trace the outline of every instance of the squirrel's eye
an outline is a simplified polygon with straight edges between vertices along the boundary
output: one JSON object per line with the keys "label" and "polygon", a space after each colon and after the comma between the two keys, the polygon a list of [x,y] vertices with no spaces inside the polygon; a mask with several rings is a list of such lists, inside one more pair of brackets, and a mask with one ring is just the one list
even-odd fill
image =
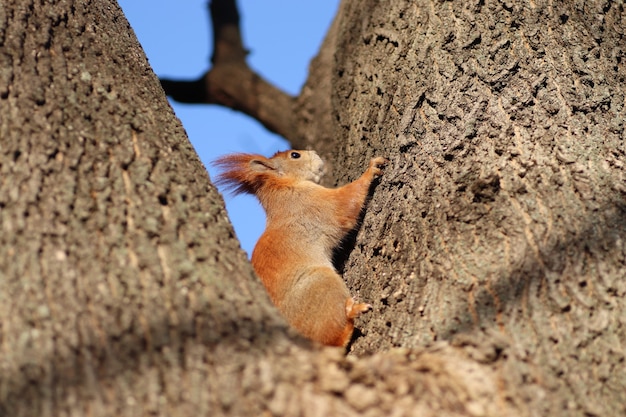
{"label": "squirrel's eye", "polygon": [[298,152],[291,152],[290,155],[292,159],[297,159],[301,157],[301,154]]}

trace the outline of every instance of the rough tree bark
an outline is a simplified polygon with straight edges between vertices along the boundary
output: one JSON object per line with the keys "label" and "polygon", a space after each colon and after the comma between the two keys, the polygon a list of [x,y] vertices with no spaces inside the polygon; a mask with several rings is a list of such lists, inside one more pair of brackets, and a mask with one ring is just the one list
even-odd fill
{"label": "rough tree bark", "polygon": [[557,6],[549,2],[371,2],[345,2],[337,47],[332,110],[338,126],[334,136],[346,138],[336,165],[350,168],[375,153],[384,153],[392,160],[390,172],[377,190],[345,269],[347,281],[375,306],[354,349],[359,355],[398,346],[413,348],[444,340],[460,346],[496,346],[486,361],[498,376],[497,386],[515,388],[493,400],[526,404],[534,415],[625,415],[626,377],[624,370],[626,330],[626,245],[625,119],[624,10],[623,3],[578,1]]}
{"label": "rough tree bark", "polygon": [[344,1],[294,109],[301,135],[333,162],[338,183],[357,176],[370,155],[383,154],[392,161],[372,200],[343,269],[351,287],[376,308],[359,323],[364,335],[353,346],[354,355],[313,346],[290,332],[270,303],[234,238],[219,197],[166,102],[159,85],[116,2],[8,0],[0,6],[0,416],[115,415],[373,415],[619,415],[626,411],[624,372],[626,232],[624,117],[623,5],[609,2],[572,2],[557,9],[543,2],[477,2]]}

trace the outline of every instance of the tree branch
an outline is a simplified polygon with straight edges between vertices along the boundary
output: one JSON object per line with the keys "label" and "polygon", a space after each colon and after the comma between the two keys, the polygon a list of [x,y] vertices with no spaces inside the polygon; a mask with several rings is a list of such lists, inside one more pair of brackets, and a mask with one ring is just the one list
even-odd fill
{"label": "tree branch", "polygon": [[302,142],[297,134],[294,112],[295,98],[287,94],[262,78],[249,67],[246,61],[247,52],[243,46],[239,24],[239,14],[235,0],[211,0],[209,6],[213,32],[213,54],[211,58],[212,68],[199,79],[190,81],[161,79],[161,83],[167,95],[178,102],[189,103],[217,104],[240,111],[256,119],[269,130],[282,136],[291,142],[294,146]]}

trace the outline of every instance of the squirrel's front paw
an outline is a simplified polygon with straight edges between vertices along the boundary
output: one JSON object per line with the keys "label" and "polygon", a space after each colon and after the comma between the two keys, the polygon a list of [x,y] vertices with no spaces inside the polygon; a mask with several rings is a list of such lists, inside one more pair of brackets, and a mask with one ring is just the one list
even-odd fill
{"label": "squirrel's front paw", "polygon": [[369,168],[372,172],[374,176],[378,176],[382,175],[383,171],[382,167],[384,167],[388,162],[388,160],[382,157],[376,157],[371,159],[369,164]]}

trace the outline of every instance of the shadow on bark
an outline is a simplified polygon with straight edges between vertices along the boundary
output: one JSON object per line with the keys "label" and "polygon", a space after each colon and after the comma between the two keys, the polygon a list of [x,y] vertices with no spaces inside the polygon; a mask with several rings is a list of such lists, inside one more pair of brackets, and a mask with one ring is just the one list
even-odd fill
{"label": "shadow on bark", "polygon": [[[83,395],[89,397],[106,390],[107,382],[129,373],[139,374],[153,368],[163,370],[186,367],[185,358],[189,344],[200,343],[212,352],[224,348],[231,352],[244,352],[252,358],[265,356],[275,343],[284,342],[288,336],[283,323],[239,317],[236,309],[229,309],[226,305],[218,306],[205,305],[203,309],[208,315],[174,326],[167,322],[149,322],[149,339],[143,336],[139,327],[135,324],[133,332],[120,337],[107,335],[103,344],[82,346],[68,354],[45,357],[28,363],[22,359],[22,366],[12,372],[3,371],[2,384],[5,397],[13,400],[0,405],[0,416],[23,415],[24,408],[38,411],[32,415],[39,415],[44,404],[53,404],[59,397],[58,391],[70,387],[86,389]],[[595,218],[589,220],[585,229],[568,241],[557,240],[550,248],[542,252],[543,266],[529,260],[511,273],[501,272],[506,278],[497,281],[491,290],[499,295],[500,305],[496,306],[490,293],[482,291],[476,297],[477,313],[481,323],[480,330],[485,330],[498,322],[497,316],[515,307],[531,288],[541,291],[552,284],[546,276],[551,273],[558,273],[571,262],[571,254],[589,253],[593,256],[602,256],[615,247],[618,240],[626,240],[626,202],[616,199],[613,208],[603,210],[613,212],[599,220]],[[458,315],[467,318],[457,325],[451,325],[441,331],[442,338],[462,346],[468,339],[464,335],[470,336],[478,330],[465,309],[458,309]],[[604,293],[614,297],[621,296],[607,277],[600,274],[596,283],[568,283],[580,287],[590,285],[603,286]],[[557,313],[573,309],[571,302],[562,303],[552,300]],[[290,339],[304,347],[309,346],[308,342],[296,336]],[[222,318],[211,322],[211,317]],[[523,259],[534,259],[531,255]]]}
{"label": "shadow on bark", "polygon": [[[575,282],[564,273],[565,269],[574,265],[588,275],[595,266],[576,265],[584,262],[584,257],[589,256],[597,260],[610,255],[610,251],[614,249],[619,242],[626,240],[626,200],[613,199],[613,207],[600,209],[597,213],[612,213],[601,217],[590,217],[582,231],[568,240],[557,239],[551,246],[540,251],[539,259],[527,249],[522,256],[523,263],[513,271],[500,271],[489,284],[489,292],[483,284],[475,299],[476,313],[479,323],[478,328],[484,330],[494,326],[505,327],[504,319],[499,317],[520,305],[520,300],[527,297],[543,297],[548,304],[547,309],[556,314],[568,313],[578,303],[576,293],[592,285],[598,291],[594,295],[600,303],[603,297],[622,297],[616,286],[615,277],[605,271],[596,274],[597,280],[591,283],[586,280]],[[451,340],[457,335],[477,330],[472,314],[466,308],[458,309],[455,317],[462,318],[457,323],[446,326],[439,333],[444,340]],[[626,269],[626,261],[622,256],[621,262]],[[595,305],[583,306],[592,311]],[[565,292],[560,291],[565,288]]]}
{"label": "shadow on bark", "polygon": [[[135,395],[134,383],[148,384],[150,379],[146,372],[180,372],[190,366],[186,360],[190,352],[186,349],[198,343],[206,347],[216,363],[223,364],[223,355],[215,354],[217,350],[230,352],[229,358],[234,358],[237,352],[245,353],[247,360],[253,361],[257,358],[266,358],[269,351],[274,349],[277,343],[293,343],[306,349],[311,347],[308,341],[295,334],[278,321],[264,317],[255,320],[232,317],[231,320],[217,320],[213,323],[196,319],[191,322],[182,323],[175,329],[169,322],[151,322],[147,331],[149,338],[145,337],[139,325],[133,327],[134,332],[119,337],[108,335],[102,344],[81,346],[64,354],[37,358],[28,361],[18,357],[22,366],[12,371],[3,371],[0,379],[3,395],[8,401],[0,404],[0,417],[8,417],[29,415],[36,416],[45,415],[44,410],[51,406],[58,411],[65,409],[66,403],[58,404],[59,398],[65,398],[70,395],[88,398],[105,397],[126,384],[129,395]],[[234,309],[207,307],[210,315],[217,317],[233,316]],[[113,388],[113,380],[124,377],[125,381]],[[79,393],[68,394],[68,389],[77,389]],[[189,333],[184,329],[196,329]],[[156,340],[161,341],[157,346]]]}

